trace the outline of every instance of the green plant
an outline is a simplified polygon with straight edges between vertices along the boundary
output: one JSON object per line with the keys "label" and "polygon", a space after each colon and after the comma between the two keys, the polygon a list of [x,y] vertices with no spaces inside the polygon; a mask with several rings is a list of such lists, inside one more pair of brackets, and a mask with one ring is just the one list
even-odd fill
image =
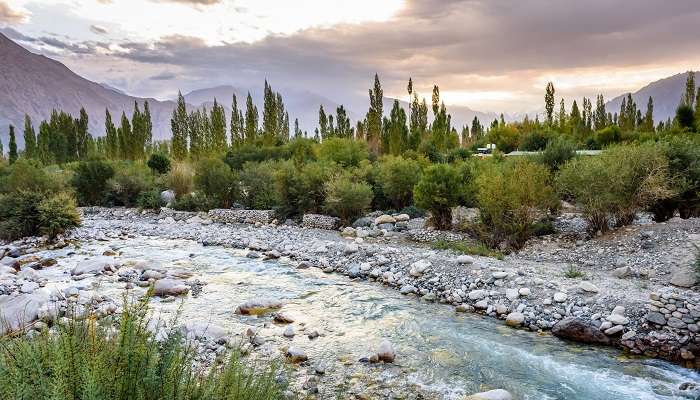
{"label": "green plant", "polygon": [[253,209],[270,209],[274,208],[276,204],[275,191],[275,170],[273,164],[269,162],[264,163],[254,162],[247,162],[243,167],[240,173],[241,191],[241,201],[246,208]]}
{"label": "green plant", "polygon": [[520,249],[534,233],[533,226],[538,217],[558,207],[558,201],[553,188],[550,184],[551,177],[549,171],[544,166],[525,159],[520,159],[501,163],[490,163],[488,167],[483,170],[476,179],[476,197],[480,212],[480,222],[476,232],[482,240],[493,247],[503,244],[509,248]]}
{"label": "green plant", "polygon": [[49,173],[36,162],[22,158],[18,160],[12,165],[0,171],[0,193],[9,193],[17,191],[50,192],[55,192],[61,190],[64,182],[59,178],[57,173]]}
{"label": "green plant", "polygon": [[596,131],[593,137],[592,147],[599,149],[610,145],[619,142],[621,138],[621,132],[620,128],[616,125],[612,125],[607,127],[600,130]]}
{"label": "green plant", "polygon": [[76,208],[76,204],[73,197],[65,193],[59,193],[42,200],[37,207],[38,214],[39,232],[47,236],[52,239],[70,229],[80,226],[81,219]]}
{"label": "green plant", "polygon": [[176,199],[172,204],[172,208],[179,211],[207,211],[217,207],[216,202],[209,198],[203,195],[199,195],[196,193],[189,193]]}
{"label": "green plant", "polygon": [[554,135],[551,131],[546,131],[534,130],[525,135],[522,140],[520,144],[519,149],[525,151],[540,151],[545,149]]}
{"label": "green plant", "polygon": [[629,145],[611,147],[599,156],[571,160],[560,170],[557,180],[559,190],[565,199],[572,200],[581,205],[588,221],[590,233],[609,231],[610,223],[620,226],[630,223],[637,212],[645,209],[659,201],[672,197],[674,193],[670,185],[670,179],[668,161],[661,150],[653,144]]}
{"label": "green plant", "polygon": [[140,209],[148,209],[159,210],[164,204],[162,199],[160,190],[156,189],[146,191],[142,192],[139,196],[136,203]]}
{"label": "green plant", "polygon": [[649,208],[654,214],[654,219],[658,222],[667,221],[678,210],[681,218],[700,217],[700,140],[686,136],[673,136],[659,144],[669,162],[669,171],[671,179],[671,186],[675,193],[672,197],[658,201]]}
{"label": "green plant", "polygon": [[324,161],[336,163],[344,167],[357,167],[361,161],[367,159],[369,156],[367,145],[364,141],[357,141],[353,139],[332,137],[323,141],[318,148],[318,159]]}
{"label": "green plant", "polygon": [[165,155],[160,153],[152,153],[147,162],[147,166],[156,174],[165,174],[169,172],[171,168],[171,162],[169,158]]}
{"label": "green plant", "polygon": [[576,156],[576,148],[575,144],[566,138],[560,136],[548,142],[544,151],[536,157],[540,162],[548,167],[552,171],[556,171],[568,161]]}
{"label": "green plant", "polygon": [[420,179],[421,171],[420,165],[416,160],[406,159],[400,156],[387,156],[380,160],[378,167],[378,180],[384,195],[390,200],[391,206],[397,209],[403,208],[409,206],[413,199],[413,189]]}
{"label": "green plant", "polygon": [[501,260],[504,258],[503,252],[491,249],[483,243],[470,243],[463,241],[449,241],[442,239],[434,241],[431,245],[431,248],[438,250],[451,250],[460,253],[470,255],[475,255],[494,258]]}
{"label": "green plant", "polygon": [[284,398],[285,385],[277,379],[280,373],[278,365],[274,363],[264,366],[248,364],[236,350],[223,355],[210,367],[198,366],[196,346],[186,343],[179,329],[160,327],[165,336],[158,341],[148,328],[159,324],[149,324],[147,299],[130,305],[126,304],[118,318],[109,317],[99,321],[93,316],[86,318],[70,317],[67,323],[54,328],[55,334],[46,330],[31,338],[25,336],[0,338],[0,398],[43,400],[57,399],[134,400],[168,399],[189,400],[217,399],[228,400],[275,400]]}
{"label": "green plant", "polygon": [[398,212],[401,214],[405,214],[409,215],[410,218],[418,218],[423,217],[427,215],[426,210],[420,208],[412,205],[411,206],[405,207]]}
{"label": "green plant", "polygon": [[229,208],[240,197],[240,193],[237,176],[223,161],[217,158],[209,158],[198,161],[194,180],[196,189],[216,203],[218,207]]}
{"label": "green plant", "polygon": [[106,203],[131,207],[135,206],[141,193],[146,191],[153,187],[153,178],[142,165],[133,163],[125,163],[117,168],[115,174],[108,182],[108,189],[105,195]]}
{"label": "green plant", "polygon": [[346,225],[354,219],[363,215],[368,210],[372,200],[372,190],[370,186],[362,182],[355,182],[346,176],[341,176],[330,180],[326,185],[326,191],[327,195],[324,206],[324,210],[332,215],[339,217]]}
{"label": "green plant", "polygon": [[183,162],[179,163],[175,163],[172,168],[168,176],[168,185],[175,193],[177,199],[192,192],[194,187],[194,172],[189,164]]}
{"label": "green plant", "polygon": [[425,170],[420,180],[416,185],[414,189],[414,197],[417,206],[428,210],[431,214],[431,222],[439,229],[450,229],[452,222],[452,207],[456,206],[461,198],[464,185],[459,174],[455,168],[450,165],[442,164],[437,164],[429,167]]}
{"label": "green plant", "polygon": [[567,267],[564,271],[564,277],[572,279],[582,278],[586,275],[575,266],[571,264],[567,266]]}
{"label": "green plant", "polygon": [[109,187],[108,182],[114,175],[115,171],[111,164],[103,160],[95,159],[78,163],[72,179],[72,184],[76,192],[78,198],[78,202],[82,205],[98,205],[103,203],[105,195]]}

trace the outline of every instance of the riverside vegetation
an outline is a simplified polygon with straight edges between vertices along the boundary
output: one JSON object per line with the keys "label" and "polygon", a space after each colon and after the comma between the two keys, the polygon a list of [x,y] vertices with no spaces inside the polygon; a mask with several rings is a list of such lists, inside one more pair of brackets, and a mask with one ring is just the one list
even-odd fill
{"label": "riverside vegetation", "polygon": [[[131,120],[122,114],[120,127],[116,129],[108,115],[104,137],[94,138],[87,132],[87,114],[82,111],[78,119],[59,111],[41,125],[37,136],[28,118],[24,130],[26,149],[18,153],[12,127],[8,157],[0,162],[0,239],[9,241],[32,235],[55,237],[81,224],[76,206],[118,206],[158,209],[168,202],[175,210],[200,211],[222,208],[274,209],[280,218],[298,219],[311,212],[339,217],[345,226],[372,210],[396,211],[413,216],[428,215],[435,229],[459,231],[472,239],[470,243],[435,242],[434,248],[498,257],[522,248],[531,237],[549,232],[562,200],[579,206],[592,236],[630,224],[638,212],[649,210],[660,223],[678,214],[683,218],[700,216],[700,93],[690,81],[674,120],[654,125],[652,99],[643,116],[629,95],[618,114],[607,113],[601,96],[594,111],[589,99],[585,99],[582,113],[575,101],[567,113],[562,100],[559,114],[554,112],[554,86],[548,85],[545,100],[547,118],[508,123],[501,118],[486,128],[476,119],[458,134],[435,86],[432,103],[433,121],[428,123],[428,105],[414,94],[409,115],[395,102],[389,117],[383,117],[381,85],[376,77],[366,118],[352,127],[343,107],[338,108],[335,117],[319,110],[319,127],[312,137],[295,127],[292,134],[282,99],[266,82],[262,127],[258,126],[257,109],[248,95],[245,113],[238,109],[234,95],[230,128],[220,105],[188,113],[182,95],[172,115],[172,141],[153,143],[147,103],[142,112],[136,104]],[[24,382],[39,378],[37,368],[47,361],[40,354],[62,362],[68,352],[85,355],[100,349],[102,364],[80,376],[80,385],[90,390],[104,390],[103,398],[115,398],[103,375],[112,358],[128,356],[119,352],[125,338],[138,342],[144,362],[156,370],[188,365],[185,348],[159,346],[135,327],[143,320],[123,314],[119,336],[111,337],[87,320],[60,331],[57,338],[43,335],[33,339],[5,339],[2,373],[26,373]],[[177,390],[181,398],[199,398],[244,373],[264,387],[259,398],[274,398],[279,388],[264,374],[257,379],[233,355],[224,368],[202,375],[186,368],[177,379],[192,378],[196,382]],[[457,206],[479,208],[478,220],[453,227],[452,208]],[[122,383],[148,397],[150,381],[134,381],[126,374]],[[494,142],[499,150],[486,159],[474,156],[477,147]],[[576,149],[604,149],[600,156],[577,156]],[[537,152],[527,156],[506,156],[515,149]],[[47,387],[72,382],[57,380]],[[23,354],[27,359],[12,358],[12,354]],[[77,390],[77,381],[65,390]],[[161,194],[172,191],[172,200]],[[110,345],[89,347],[98,342]],[[69,373],[65,379],[79,379]]]}

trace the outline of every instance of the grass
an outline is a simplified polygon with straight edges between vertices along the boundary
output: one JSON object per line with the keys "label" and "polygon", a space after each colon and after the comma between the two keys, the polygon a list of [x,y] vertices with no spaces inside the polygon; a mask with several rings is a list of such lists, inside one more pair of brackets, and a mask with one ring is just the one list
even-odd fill
{"label": "grass", "polygon": [[492,249],[482,243],[478,243],[474,244],[463,241],[449,241],[442,239],[434,241],[431,245],[431,248],[438,250],[452,250],[459,253],[470,255],[485,256],[502,260],[504,257],[503,253]]}
{"label": "grass", "polygon": [[276,364],[258,368],[248,365],[236,351],[222,357],[210,368],[196,367],[194,347],[184,343],[178,329],[169,330],[164,340],[156,340],[147,328],[147,299],[125,307],[118,320],[111,323],[98,322],[93,316],[83,319],[72,318],[53,332],[46,330],[31,338],[26,335],[0,338],[0,398],[23,400],[195,400],[215,399],[230,400],[270,400],[283,398],[284,386],[277,381],[278,371]]}
{"label": "grass", "polygon": [[564,271],[564,276],[571,279],[582,278],[586,275],[576,267],[573,265],[569,265]]}

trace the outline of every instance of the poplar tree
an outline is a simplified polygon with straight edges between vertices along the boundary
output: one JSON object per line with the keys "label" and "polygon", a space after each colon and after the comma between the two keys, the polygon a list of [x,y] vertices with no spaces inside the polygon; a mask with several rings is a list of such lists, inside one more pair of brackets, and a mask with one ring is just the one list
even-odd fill
{"label": "poplar tree", "polygon": [[232,97],[231,118],[230,130],[231,142],[231,146],[237,146],[241,143],[243,139],[244,131],[242,113],[238,108],[237,99],[235,92]]}
{"label": "poplar tree", "polygon": [[286,142],[290,139],[290,127],[289,116],[288,112],[285,111],[283,120],[282,125],[282,140]]}
{"label": "poplar tree", "polygon": [[328,129],[328,119],[324,110],[323,105],[320,105],[319,110],[319,131],[320,137],[323,141],[324,140],[328,137],[329,132]]}
{"label": "poplar tree", "polygon": [[11,125],[9,127],[9,148],[8,159],[10,164],[12,164],[17,161],[18,157],[17,143],[16,142],[14,127],[15,126]]}
{"label": "poplar tree", "polygon": [[3,160],[4,158],[4,150],[2,141],[0,138],[0,160]]}
{"label": "poplar tree", "polygon": [[254,143],[257,138],[258,127],[259,117],[257,108],[253,102],[252,97],[249,91],[246,100],[245,125],[245,138],[246,142],[250,143]]}
{"label": "poplar tree", "polygon": [[599,94],[596,99],[596,107],[594,121],[594,126],[596,130],[604,129],[608,124],[608,119],[605,104],[604,98],[602,94]]}
{"label": "poplar tree", "polygon": [[578,106],[576,100],[573,101],[570,117],[570,123],[572,130],[574,134],[578,134],[581,127],[582,117]]}
{"label": "poplar tree", "polygon": [[119,153],[119,147],[117,131],[113,123],[111,115],[108,109],[105,109],[105,148],[107,156],[112,159],[117,158]]}
{"label": "poplar tree", "polygon": [[89,127],[89,120],[88,115],[85,109],[82,106],[79,112],[79,118],[75,120],[76,153],[77,159],[87,159],[89,149],[91,146],[92,138],[88,131]]}
{"label": "poplar tree", "polygon": [[303,134],[300,128],[299,127],[299,122],[298,118],[295,118],[294,125],[294,138],[297,139],[301,138]]}
{"label": "poplar tree", "polygon": [[692,109],[694,108],[694,103],[696,95],[695,86],[695,75],[694,71],[688,71],[687,73],[686,88],[684,96],[682,100],[682,103],[688,106]]}
{"label": "poplar tree", "polygon": [[188,115],[184,98],[180,92],[178,92],[178,96],[177,105],[173,112],[171,120],[172,140],[172,153],[175,159],[182,160],[186,158],[188,154]]}
{"label": "poplar tree", "polygon": [[479,120],[477,116],[475,116],[472,122],[471,133],[472,137],[477,139],[481,138],[484,134],[484,129]]}
{"label": "poplar tree", "polygon": [[398,155],[403,151],[408,140],[408,130],[406,125],[407,119],[406,113],[400,105],[398,100],[394,100],[388,123],[388,142],[389,152],[394,155]]}
{"label": "poplar tree", "polygon": [[375,74],[373,88],[369,90],[370,106],[366,116],[366,138],[370,150],[375,154],[379,154],[380,150],[380,137],[382,133],[383,101],[383,91],[377,74]]}
{"label": "poplar tree", "polygon": [[647,109],[644,117],[643,124],[643,131],[648,132],[653,132],[654,130],[653,108],[654,108],[653,104],[653,100],[651,96],[649,96],[647,105]]}
{"label": "poplar tree", "polygon": [[26,158],[36,158],[37,153],[36,135],[30,118],[28,114],[25,114],[24,125],[24,131],[25,153]]}
{"label": "poplar tree", "polygon": [[221,153],[225,151],[227,147],[226,130],[226,119],[224,107],[218,104],[216,99],[214,99],[214,104],[212,109],[210,118],[211,124],[211,149],[213,153]]}
{"label": "poplar tree", "polygon": [[281,95],[278,91],[276,94],[275,107],[276,116],[275,133],[274,137],[280,142],[285,142],[288,140],[289,132],[289,123],[287,111],[285,109],[284,103]]}
{"label": "poplar tree", "polygon": [[545,101],[546,117],[546,123],[551,126],[553,123],[554,101],[555,90],[552,82],[549,82],[546,87]]}
{"label": "poplar tree", "polygon": [[567,118],[567,116],[565,106],[565,100],[562,98],[560,102],[560,109],[558,115],[558,122],[559,128],[561,132],[564,132],[566,128]]}
{"label": "poplar tree", "polygon": [[189,114],[188,123],[189,130],[188,134],[190,139],[190,156],[195,159],[199,158],[206,152],[206,142],[202,112],[202,110],[196,109]]}
{"label": "poplar tree", "polygon": [[336,136],[347,138],[352,138],[353,134],[353,129],[351,125],[350,119],[347,115],[347,112],[343,105],[340,105],[336,110]]}
{"label": "poplar tree", "polygon": [[118,138],[120,153],[120,157],[124,159],[129,159],[131,156],[131,145],[132,129],[131,124],[125,113],[123,111],[121,118],[120,126],[118,129]]}

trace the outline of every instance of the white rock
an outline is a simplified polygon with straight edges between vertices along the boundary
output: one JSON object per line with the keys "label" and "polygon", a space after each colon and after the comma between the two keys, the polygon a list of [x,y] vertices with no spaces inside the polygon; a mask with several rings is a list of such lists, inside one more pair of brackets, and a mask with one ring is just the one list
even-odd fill
{"label": "white rock", "polygon": [[526,297],[530,295],[530,289],[528,288],[520,288],[518,292],[520,296]]}
{"label": "white rock", "polygon": [[460,255],[459,257],[458,255],[457,262],[458,264],[467,265],[472,264],[474,263],[474,259],[472,256],[466,255]]}
{"label": "white rock", "polygon": [[517,327],[521,326],[525,319],[525,315],[519,312],[515,312],[508,314],[506,318],[506,325],[514,327]]}
{"label": "white rock", "polygon": [[506,298],[512,301],[517,299],[519,296],[520,295],[518,289],[506,289],[505,296],[506,294]]}
{"label": "white rock", "polygon": [[394,217],[385,214],[375,218],[374,223],[375,225],[379,225],[389,223],[394,224],[392,223],[396,223],[396,219]]}
{"label": "white rock", "polygon": [[609,321],[615,325],[626,325],[629,323],[629,319],[623,316],[623,315],[616,314],[612,314],[606,318]]}
{"label": "white rock", "polygon": [[89,260],[83,261],[77,264],[71,271],[71,275],[96,274],[100,274],[108,270],[115,271],[118,269],[119,265],[113,257],[100,256]]}
{"label": "white rock", "polygon": [[387,340],[385,340],[380,343],[377,354],[379,361],[382,361],[386,363],[393,363],[396,356],[395,351],[392,344]]}
{"label": "white rock", "polygon": [[512,395],[508,391],[501,389],[495,389],[497,390],[492,390],[485,392],[477,393],[470,396],[465,397],[464,400],[513,400]]}
{"label": "white rock", "polygon": [[469,292],[468,295],[469,299],[474,300],[479,300],[484,299],[487,295],[486,290],[482,290],[478,289],[480,290],[474,290]]}
{"label": "white rock", "polygon": [[295,332],[293,326],[289,325],[291,326],[287,326],[287,327],[284,331],[283,336],[287,338],[292,338],[295,336]]}
{"label": "white rock", "polygon": [[566,301],[568,297],[565,293],[564,293],[559,292],[555,293],[553,297],[555,302],[562,303]]}
{"label": "white rock", "polygon": [[189,287],[183,281],[179,280],[166,278],[157,280],[154,285],[154,295],[159,296],[176,296],[188,293]]}
{"label": "white rock", "polygon": [[587,281],[583,281],[579,284],[579,288],[584,291],[590,293],[597,293],[600,291],[599,290],[596,286],[591,283]]}
{"label": "white rock", "polygon": [[429,261],[425,260],[420,260],[412,264],[410,269],[409,274],[414,277],[419,277],[423,275],[432,265]]}

